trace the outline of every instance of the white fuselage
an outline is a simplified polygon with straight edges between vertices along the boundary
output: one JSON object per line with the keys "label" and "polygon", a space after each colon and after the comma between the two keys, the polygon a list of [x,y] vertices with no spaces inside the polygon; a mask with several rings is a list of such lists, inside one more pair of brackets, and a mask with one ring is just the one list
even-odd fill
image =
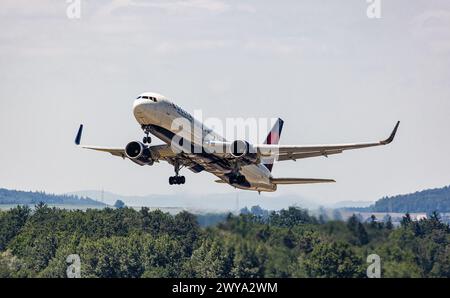
{"label": "white fuselage", "polygon": [[[155,128],[151,132],[170,146],[174,135],[189,141],[201,148],[209,141],[214,141],[227,142],[224,138],[208,128],[185,111],[160,94],[147,92],[142,94],[139,98],[134,101],[133,112],[136,119],[141,126],[151,126]],[[271,182],[271,174],[267,167],[260,163],[242,166],[239,170],[240,174],[244,175],[249,184],[248,186],[238,185],[233,186],[244,189],[260,191],[276,191],[276,185]],[[198,154],[191,154],[187,153],[186,155],[209,172],[215,175],[225,182],[229,182],[227,176],[231,171],[229,168],[225,168],[207,158]],[[190,126],[190,130],[180,126],[180,123],[188,123]],[[219,158],[223,157],[211,152],[213,156]]]}

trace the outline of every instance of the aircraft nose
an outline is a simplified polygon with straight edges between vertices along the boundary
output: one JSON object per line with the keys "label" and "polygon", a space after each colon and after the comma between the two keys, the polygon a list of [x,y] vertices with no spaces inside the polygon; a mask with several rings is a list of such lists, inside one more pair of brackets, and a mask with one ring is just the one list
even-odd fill
{"label": "aircraft nose", "polygon": [[137,99],[133,102],[133,110],[138,110],[142,108],[143,104],[143,102],[141,100]]}
{"label": "aircraft nose", "polygon": [[136,99],[133,104],[133,112],[136,113],[142,113],[144,105],[145,105],[145,102],[140,99]]}
{"label": "aircraft nose", "polygon": [[142,99],[136,99],[133,104],[133,114],[134,114],[136,118],[140,119],[144,117],[148,108],[149,103],[148,100]]}
{"label": "aircraft nose", "polygon": [[156,117],[155,114],[157,113],[158,109],[158,104],[151,100],[147,98],[139,98],[134,101],[133,106],[133,113],[138,122],[142,124],[147,124],[153,122]]}

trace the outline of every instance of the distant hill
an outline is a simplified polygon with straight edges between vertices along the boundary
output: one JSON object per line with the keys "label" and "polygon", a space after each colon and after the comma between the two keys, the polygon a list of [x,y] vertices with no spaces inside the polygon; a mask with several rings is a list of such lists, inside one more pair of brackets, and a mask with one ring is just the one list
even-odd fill
{"label": "distant hill", "polygon": [[143,196],[130,196],[115,194],[107,191],[87,190],[70,193],[68,195],[74,195],[93,198],[111,205],[117,200],[122,200],[128,206],[141,206],[165,208],[171,208],[175,207],[189,210],[194,213],[203,212],[230,212],[237,211],[247,206],[248,208],[257,205],[269,210],[277,210],[291,206],[296,206],[311,209],[315,209],[320,206],[313,201],[304,198],[298,195],[272,195],[262,194],[260,195],[256,192],[240,191],[236,191],[220,194],[190,194],[186,193],[172,194],[154,194]]}
{"label": "distant hill", "polygon": [[345,207],[350,207],[363,208],[368,207],[375,203],[372,201],[339,201],[341,202],[334,203],[334,204],[329,207],[332,207],[333,209],[337,209]]}
{"label": "distant hill", "polygon": [[365,212],[388,212],[407,213],[405,212],[414,213],[430,213],[434,211],[437,211],[441,213],[446,213],[450,212],[450,186],[445,187],[420,191],[409,194],[398,195],[390,197],[384,197],[377,201],[371,206],[364,208],[345,208],[351,210]]}
{"label": "distant hill", "polygon": [[24,205],[32,205],[40,203],[38,202],[43,202],[47,204],[69,205],[98,206],[106,206],[105,204],[89,198],[81,197],[73,195],[61,195],[47,194],[43,192],[30,192],[14,190],[11,190],[0,188],[0,205],[13,205],[17,204]]}

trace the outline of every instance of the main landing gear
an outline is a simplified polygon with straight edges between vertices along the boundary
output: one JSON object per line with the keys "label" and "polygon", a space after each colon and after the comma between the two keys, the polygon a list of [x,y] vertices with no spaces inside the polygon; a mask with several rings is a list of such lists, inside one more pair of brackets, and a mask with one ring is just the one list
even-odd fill
{"label": "main landing gear", "polygon": [[170,177],[169,178],[169,183],[170,185],[174,185],[185,184],[185,180],[186,181],[184,176],[172,176]]}
{"label": "main landing gear", "polygon": [[245,183],[246,179],[244,175],[241,175],[239,171],[240,171],[241,167],[239,163],[237,162],[236,162],[232,164],[233,168],[233,172],[232,170],[230,177],[229,175],[229,183],[232,184],[241,184]]}
{"label": "main landing gear", "polygon": [[245,181],[245,176],[243,175],[239,175],[239,174],[237,175],[233,175],[229,177],[230,184],[243,184]]}
{"label": "main landing gear", "polygon": [[175,172],[175,176],[173,176],[169,177],[169,184],[172,185],[176,185],[185,184],[186,180],[184,176],[180,176],[179,173],[181,167],[179,163],[180,162],[175,162],[174,167]]}

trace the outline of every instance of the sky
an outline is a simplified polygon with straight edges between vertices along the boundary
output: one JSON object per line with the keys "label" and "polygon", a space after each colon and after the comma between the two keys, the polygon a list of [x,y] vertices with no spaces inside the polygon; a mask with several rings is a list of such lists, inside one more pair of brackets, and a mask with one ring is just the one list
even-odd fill
{"label": "sky", "polygon": [[273,174],[277,177],[336,178],[336,184],[283,186],[272,196],[297,194],[309,199],[330,203],[346,200],[372,201],[384,196],[450,185],[450,1],[381,0],[380,18],[369,18],[367,12],[370,3],[364,0],[335,1],[331,0],[277,1],[174,0],[144,1],[118,0],[80,1],[80,18],[68,18],[69,3],[63,0],[24,1],[20,0],[1,0],[0,6],[0,187],[61,193],[91,189],[103,189],[125,195],[236,193],[232,187],[214,183],[215,176],[207,173],[195,174],[185,170],[187,184],[180,186],[169,186],[166,179],[173,174],[173,168],[164,162],[152,167],[140,167],[129,161],[109,155],[75,148],[73,142],[79,123],[86,125],[82,142],[94,145],[125,146],[129,141],[142,139],[143,134],[132,114],[133,99],[143,91],[152,91],[163,94],[189,112],[201,109],[205,118],[250,117],[281,118],[285,121],[281,144],[307,144],[376,141],[387,137],[398,119],[402,121],[393,145],[346,152],[340,155],[274,164]]}

